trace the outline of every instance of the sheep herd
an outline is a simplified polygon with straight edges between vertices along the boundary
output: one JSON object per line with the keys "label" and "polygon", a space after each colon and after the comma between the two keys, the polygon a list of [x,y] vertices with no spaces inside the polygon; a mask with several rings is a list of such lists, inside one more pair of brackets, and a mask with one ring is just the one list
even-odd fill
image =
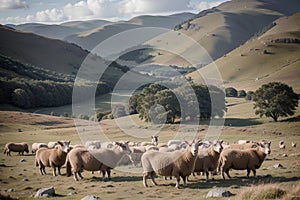
{"label": "sheep herd", "polygon": [[[229,172],[231,169],[238,170],[247,170],[247,178],[252,170],[254,177],[256,177],[256,171],[261,165],[267,155],[271,153],[271,142],[265,141],[258,142],[252,141],[242,140],[234,144],[224,144],[222,140],[208,141],[191,141],[171,140],[166,143],[158,143],[158,136],[151,136],[152,141],[139,143],[125,141],[113,142],[87,141],[84,145],[71,145],[69,141],[63,141],[44,143],[36,143],[32,144],[32,151],[35,155],[35,164],[39,169],[41,176],[46,174],[45,167],[52,167],[53,176],[61,175],[61,167],[66,165],[66,176],[73,176],[75,181],[83,179],[82,172],[87,171],[95,172],[99,170],[102,174],[103,181],[106,177],[111,180],[111,170],[120,165],[129,164],[134,166],[143,168],[143,186],[148,187],[147,178],[150,178],[153,185],[157,185],[155,178],[158,175],[166,177],[175,177],[176,181],[176,187],[180,188],[180,177],[183,181],[183,185],[185,186],[189,176],[195,173],[202,173],[206,175],[206,181],[209,181],[209,173],[214,174],[219,172],[224,180],[225,178],[224,174],[231,178]],[[10,152],[17,152],[23,155],[24,152],[29,153],[28,143],[6,143],[4,150],[4,154],[11,155]],[[296,143],[293,143],[292,147],[296,147]],[[282,148],[283,143],[278,144]]]}

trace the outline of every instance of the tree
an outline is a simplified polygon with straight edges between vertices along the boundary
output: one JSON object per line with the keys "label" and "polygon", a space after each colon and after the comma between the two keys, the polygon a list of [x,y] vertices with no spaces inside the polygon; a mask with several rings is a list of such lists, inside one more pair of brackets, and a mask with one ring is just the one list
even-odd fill
{"label": "tree", "polygon": [[226,94],[226,97],[237,97],[237,90],[235,88],[231,87],[227,88],[225,90]]}
{"label": "tree", "polygon": [[18,88],[14,90],[12,94],[12,98],[13,104],[19,107],[24,108],[30,108],[31,106],[30,96],[29,96],[28,92],[23,89],[19,88]]}
{"label": "tree", "polygon": [[254,92],[252,91],[248,91],[245,97],[246,100],[253,100],[254,96]]}
{"label": "tree", "polygon": [[237,92],[237,96],[240,97],[246,97],[247,94],[245,90],[240,90]]}
{"label": "tree", "polygon": [[296,93],[294,93],[293,89],[287,85],[282,83],[276,82],[272,82],[267,84],[262,85],[259,89],[255,91],[254,98],[254,109],[256,109],[255,114],[260,115],[260,117],[264,116],[273,118],[274,121],[277,122],[279,117],[285,117],[290,116],[294,114],[297,106],[298,106],[298,97]]}

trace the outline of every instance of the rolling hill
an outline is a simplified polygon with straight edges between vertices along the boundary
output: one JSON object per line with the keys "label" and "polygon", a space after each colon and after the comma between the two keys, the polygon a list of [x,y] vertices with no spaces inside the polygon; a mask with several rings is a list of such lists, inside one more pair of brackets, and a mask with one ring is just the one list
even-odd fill
{"label": "rolling hill", "polygon": [[194,16],[193,14],[189,13],[181,13],[177,14],[168,16],[150,16],[148,15],[135,17],[128,21],[123,21],[110,23],[89,31],[84,32],[71,35],[66,37],[65,40],[76,44],[87,50],[91,50],[98,44],[107,38],[124,31],[136,28],[147,27],[160,27],[172,29],[178,24]]}
{"label": "rolling hill", "polygon": [[[278,81],[286,83],[294,88],[295,92],[300,93],[300,85],[299,81],[300,73],[300,59],[299,55],[300,49],[300,13],[298,13],[288,17],[283,17],[273,22],[273,27],[257,37],[249,41],[243,45],[215,61],[215,64],[218,68],[225,82],[226,87],[232,86],[238,89],[255,90],[263,84],[274,81]],[[198,71],[187,75],[191,77],[196,82],[201,82],[200,74],[209,73],[211,65],[208,65]]]}
{"label": "rolling hill", "polygon": [[[268,29],[272,27],[272,22],[277,19],[284,16],[288,16],[300,11],[300,1],[295,0],[291,0],[287,2],[284,0],[233,0],[221,4],[218,6],[208,10],[203,11],[199,13],[191,19],[175,27],[179,34],[183,34],[191,38],[200,44],[207,52],[213,60],[215,60],[243,44],[251,38],[258,34],[264,29]],[[183,65],[182,60],[178,56],[170,54],[157,55],[157,51],[152,54],[156,56],[152,60],[158,63],[164,64]],[[156,47],[160,42],[166,42],[170,37],[167,33],[158,38],[156,38],[146,44]],[[184,44],[180,44],[181,51],[183,52],[188,50],[190,47]],[[192,51],[189,53],[192,55],[201,57],[198,52]],[[169,42],[170,49],[176,48],[171,46],[171,42]],[[179,41],[175,39],[172,41]]]}
{"label": "rolling hill", "polygon": [[55,39],[62,39],[69,35],[90,30],[101,26],[105,24],[109,23],[109,21],[101,20],[89,20],[87,21],[75,21],[67,22],[60,24],[47,24],[33,23],[29,23],[17,25],[8,25],[11,27],[17,30],[19,30],[25,32],[29,32]]}

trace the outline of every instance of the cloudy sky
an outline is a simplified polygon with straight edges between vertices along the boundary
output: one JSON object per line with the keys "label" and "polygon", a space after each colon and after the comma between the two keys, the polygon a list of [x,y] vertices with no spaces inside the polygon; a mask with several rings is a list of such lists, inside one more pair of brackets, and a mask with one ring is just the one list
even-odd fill
{"label": "cloudy sky", "polygon": [[216,6],[227,0],[0,0],[0,24],[12,23],[17,24],[30,22],[53,23],[59,23],[67,21],[79,20],[104,19],[114,21],[133,18],[134,16],[147,14],[158,15],[171,14],[185,11],[197,13],[202,10]]}

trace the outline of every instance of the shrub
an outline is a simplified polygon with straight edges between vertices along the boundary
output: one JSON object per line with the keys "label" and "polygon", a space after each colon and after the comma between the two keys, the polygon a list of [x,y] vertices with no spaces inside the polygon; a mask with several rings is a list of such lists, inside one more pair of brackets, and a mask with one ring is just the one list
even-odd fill
{"label": "shrub", "polygon": [[232,87],[227,88],[225,89],[226,97],[237,97],[237,93],[238,93],[236,89]]}

